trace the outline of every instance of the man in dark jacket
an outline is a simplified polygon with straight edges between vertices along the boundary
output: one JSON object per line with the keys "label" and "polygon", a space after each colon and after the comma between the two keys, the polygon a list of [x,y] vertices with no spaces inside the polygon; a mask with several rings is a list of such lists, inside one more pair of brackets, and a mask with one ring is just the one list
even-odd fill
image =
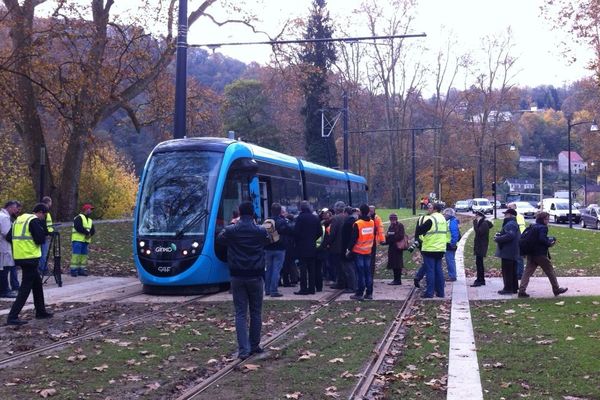
{"label": "man in dark jacket", "polygon": [[473,228],[475,233],[474,246],[473,250],[475,257],[477,276],[475,282],[470,286],[476,287],[485,285],[484,264],[484,259],[487,255],[489,243],[489,232],[493,225],[491,221],[487,220],[485,214],[480,211],[476,211],[476,217],[473,221]]}
{"label": "man in dark jacket", "polygon": [[37,269],[41,255],[41,246],[46,240],[45,220],[48,209],[44,203],[35,205],[31,214],[24,214],[18,217],[5,238],[12,242],[13,256],[16,265],[22,268],[22,281],[16,298],[9,312],[7,319],[7,325],[22,325],[28,322],[17,318],[32,290],[36,319],[44,319],[51,318],[53,314],[48,312],[45,307],[42,279]]}
{"label": "man in dark jacket", "polygon": [[517,260],[520,256],[519,247],[520,230],[516,220],[516,210],[508,208],[504,213],[504,217],[503,226],[500,232],[496,234],[494,239],[497,245],[495,256],[501,258],[501,262],[502,274],[504,286],[502,290],[498,291],[498,294],[507,295],[516,294],[518,290],[518,285],[516,265]]}
{"label": "man in dark jacket", "polygon": [[[227,257],[231,278],[231,288],[235,312],[235,320],[238,345],[238,358],[244,359],[255,353],[263,352],[260,346],[262,318],[263,289],[264,285],[263,278],[265,269],[264,246],[270,242],[266,229],[255,224],[253,219],[254,213],[254,208],[251,202],[242,202],[239,207],[240,219],[238,223],[225,227],[216,238],[218,243],[227,247]],[[250,316],[249,331],[247,324],[248,309]]]}
{"label": "man in dark jacket", "polygon": [[546,212],[540,212],[536,218],[536,223],[533,228],[537,238],[536,243],[532,250],[531,254],[527,255],[527,263],[518,292],[518,297],[530,297],[526,292],[530,277],[532,276],[538,266],[540,266],[549,279],[555,296],[565,293],[569,288],[560,288],[550,258],[549,248],[556,244],[556,239],[552,237],[547,237],[550,215]]}
{"label": "man in dark jacket", "polygon": [[294,228],[295,246],[295,251],[298,256],[300,272],[300,291],[294,293],[298,295],[306,295],[315,293],[315,275],[316,249],[316,240],[320,238],[322,234],[322,228],[318,217],[312,213],[310,205],[307,201],[301,201],[299,207],[300,213],[296,219]]}
{"label": "man in dark jacket", "polygon": [[275,223],[275,229],[280,236],[278,241],[268,244],[265,248],[266,267],[265,284],[265,295],[273,297],[279,297],[283,296],[278,290],[278,286],[280,278],[280,274],[285,260],[286,245],[283,236],[292,234],[291,230],[288,225],[287,220],[282,214],[282,206],[278,203],[271,204],[271,216]]}

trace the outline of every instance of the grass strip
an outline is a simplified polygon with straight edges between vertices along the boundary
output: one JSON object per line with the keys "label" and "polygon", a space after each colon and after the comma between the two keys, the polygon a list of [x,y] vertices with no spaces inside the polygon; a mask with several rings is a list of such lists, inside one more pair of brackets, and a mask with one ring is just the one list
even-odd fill
{"label": "grass strip", "polygon": [[[199,306],[192,306],[155,321],[133,327],[128,331],[111,333],[101,338],[85,342],[73,347],[3,370],[4,385],[0,386],[0,399],[30,399],[51,391],[53,399],[136,399],[143,396],[150,398],[164,398],[182,390],[189,384],[218,370],[237,349],[233,319],[233,308],[231,303],[209,303]],[[268,302],[264,304],[263,321],[263,333],[278,330],[302,313],[309,312],[314,303],[308,302]]]}
{"label": "grass strip", "polygon": [[261,357],[230,375],[216,387],[210,388],[202,397],[214,400],[222,400],[240,397],[240,388],[243,388],[243,397],[248,399],[263,398],[273,399],[288,398],[314,399],[333,398],[347,398],[357,380],[356,374],[361,372],[366,361],[381,338],[400,307],[400,302],[369,301],[360,303],[341,301],[324,308],[317,313],[309,320],[289,333],[284,340],[273,344]]}
{"label": "grass strip", "polygon": [[485,399],[516,398],[541,399],[600,399],[600,325],[598,319],[600,308],[600,297],[580,297],[576,298],[516,300],[472,303],[471,310]]}

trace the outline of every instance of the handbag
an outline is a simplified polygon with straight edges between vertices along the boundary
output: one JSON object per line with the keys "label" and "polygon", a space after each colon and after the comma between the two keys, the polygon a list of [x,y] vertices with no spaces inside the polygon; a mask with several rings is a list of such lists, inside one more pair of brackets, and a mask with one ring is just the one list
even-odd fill
{"label": "handbag", "polygon": [[404,250],[408,249],[410,245],[409,236],[405,234],[401,240],[396,242],[395,242],[397,250]]}

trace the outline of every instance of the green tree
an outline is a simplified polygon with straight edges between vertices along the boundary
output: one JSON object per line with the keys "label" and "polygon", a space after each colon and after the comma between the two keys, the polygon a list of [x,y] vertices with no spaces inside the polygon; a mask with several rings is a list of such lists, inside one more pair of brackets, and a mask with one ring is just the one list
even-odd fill
{"label": "green tree", "polygon": [[225,87],[225,103],[223,107],[224,121],[225,129],[235,131],[237,135],[248,141],[277,151],[281,150],[280,142],[274,125],[272,124],[269,111],[270,103],[268,96],[266,94],[262,83],[256,80],[241,79],[234,82]]}
{"label": "green tree", "polygon": [[[327,107],[329,89],[327,80],[329,68],[336,59],[336,51],[333,42],[317,42],[305,44],[300,55],[303,73],[302,85],[305,101],[302,111],[305,121],[305,132],[307,156],[309,160],[322,164],[332,166],[337,166],[337,156],[333,134],[324,140],[321,135],[321,110]],[[311,11],[304,36],[305,39],[324,39],[332,37],[333,29],[327,8],[325,0],[313,0]]]}

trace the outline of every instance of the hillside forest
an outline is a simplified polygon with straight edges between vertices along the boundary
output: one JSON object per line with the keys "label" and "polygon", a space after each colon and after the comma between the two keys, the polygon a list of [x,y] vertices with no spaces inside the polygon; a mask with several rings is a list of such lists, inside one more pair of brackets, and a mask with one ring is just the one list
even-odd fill
{"label": "hillside forest", "polygon": [[[480,48],[465,50],[449,36],[440,49],[428,49],[416,38],[399,38],[368,42],[325,42],[272,46],[271,62],[246,64],[209,49],[188,48],[187,109],[187,136],[225,136],[233,130],[240,139],[336,168],[343,168],[342,122],[336,124],[329,137],[321,136],[321,111],[331,121],[339,114],[345,94],[348,100],[349,169],[368,178],[371,202],[381,207],[411,206],[411,139],[415,139],[417,199],[434,191],[445,202],[476,196],[490,196],[493,177],[493,158],[496,151],[498,183],[507,178],[536,178],[536,172],[519,167],[519,156],[532,156],[550,160],[567,149],[567,124],[591,121],[600,114],[600,53],[598,32],[593,28],[599,21],[600,0],[547,0],[540,17],[564,32],[569,41],[582,43],[595,50],[597,57],[589,63],[590,77],[574,83],[524,87],[514,84],[521,68],[510,29],[482,39]],[[140,173],[147,157],[155,144],[173,137],[177,0],[141,1],[137,12],[124,15],[114,10],[114,0],[0,0],[0,202],[16,197],[30,207],[42,192],[55,198],[57,219],[70,220],[83,202],[94,202],[96,218],[115,218],[132,215]],[[347,37],[350,24],[371,36],[395,36],[411,32],[416,0],[365,0],[348,21],[331,20],[325,0],[314,0],[303,19],[290,21],[276,39]],[[188,25],[209,21],[227,29],[227,24],[242,24],[257,29],[255,17],[244,11],[244,3],[208,0],[190,2]],[[591,163],[600,149],[600,139],[584,122],[571,129],[572,148],[588,162],[588,177],[600,175],[600,163]],[[548,178],[549,190],[562,187],[567,176],[556,173]],[[219,20],[210,13],[218,8],[226,10],[227,20]],[[423,53],[437,62],[424,63]]]}

